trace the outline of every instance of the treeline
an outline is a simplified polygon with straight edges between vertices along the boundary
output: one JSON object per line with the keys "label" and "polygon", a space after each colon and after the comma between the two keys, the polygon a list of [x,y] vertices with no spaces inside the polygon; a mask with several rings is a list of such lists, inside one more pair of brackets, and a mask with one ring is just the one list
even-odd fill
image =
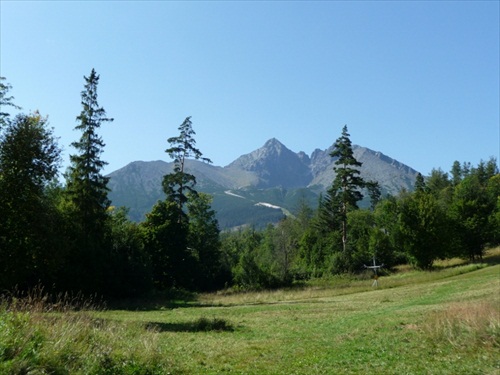
{"label": "treeline", "polygon": [[[158,201],[144,221],[138,224],[127,219],[127,209],[112,207],[108,197],[108,178],[101,174],[105,163],[101,158],[105,145],[98,132],[102,124],[112,121],[97,101],[98,76],[93,69],[85,82],[81,97],[82,109],[76,120],[80,138],[71,144],[74,150],[62,185],[57,182],[61,150],[46,117],[37,113],[10,115],[5,108],[18,108],[8,94],[11,86],[0,80],[0,290],[26,290],[42,284],[47,290],[93,293],[115,298],[144,295],[150,291],[177,288],[195,291],[210,291],[228,287],[249,288],[269,288],[289,285],[296,281],[346,272],[358,272],[374,258],[389,267],[406,261],[422,268],[430,268],[436,259],[457,256],[473,260],[480,259],[486,247],[500,243],[500,176],[495,159],[475,165],[455,162],[450,173],[434,169],[428,178],[418,177],[415,192],[403,191],[397,196],[381,197],[377,182],[363,180],[359,173],[360,164],[354,157],[346,126],[335,143],[331,155],[335,160],[336,178],[313,210],[303,199],[292,216],[259,231],[249,228],[221,234],[209,195],[196,192],[196,178],[184,170],[185,160],[190,157],[210,163],[197,148],[190,116],[178,127],[179,135],[168,139],[166,152],[174,162],[174,171],[163,178],[164,200]],[[371,202],[370,209],[359,209],[357,203],[367,194]]]}
{"label": "treeline", "polygon": [[264,231],[256,231],[250,228],[231,233],[222,233],[223,252],[230,259],[234,283],[245,288],[266,288],[289,285],[295,281],[326,277],[333,274],[358,273],[365,269],[364,265],[371,265],[373,257],[388,269],[399,264],[409,264],[422,269],[431,269],[435,260],[457,257],[474,261],[481,260],[486,248],[500,244],[500,177],[495,159],[472,167],[467,163],[461,164],[456,161],[450,174],[436,169],[426,178],[419,176],[416,191],[402,191],[396,196],[388,196],[381,199],[371,209],[349,209],[346,216],[346,239],[344,251],[342,237],[342,224],[339,219],[340,211],[333,212],[325,207],[326,197],[321,200],[319,208],[314,210],[302,203],[296,210],[294,218],[285,218],[275,226],[268,226]]}
{"label": "treeline", "polygon": [[105,144],[98,131],[102,125],[113,120],[98,103],[99,75],[93,70],[85,80],[81,98],[82,110],[76,118],[76,129],[81,137],[70,145],[76,152],[70,155],[70,165],[64,175],[65,184],[58,184],[58,171],[61,164],[61,149],[47,119],[38,113],[20,114],[12,118],[6,110],[10,108],[20,109],[9,95],[11,87],[3,78],[0,82],[0,191],[0,292],[15,289],[21,291],[41,286],[52,292],[69,292],[102,295],[108,297],[139,296],[153,289],[182,288],[192,290],[214,290],[222,287],[232,279],[228,271],[223,266],[218,227],[214,212],[210,207],[210,196],[195,192],[195,177],[184,172],[185,158],[194,158],[209,162],[195,147],[194,133],[189,116],[179,128],[180,134],[167,140],[170,146],[166,151],[174,160],[175,166],[174,172],[165,176],[163,183],[166,199],[157,203],[142,224],[136,224],[128,220],[126,208],[114,208],[108,198],[108,178],[101,173],[106,163],[101,158]]}

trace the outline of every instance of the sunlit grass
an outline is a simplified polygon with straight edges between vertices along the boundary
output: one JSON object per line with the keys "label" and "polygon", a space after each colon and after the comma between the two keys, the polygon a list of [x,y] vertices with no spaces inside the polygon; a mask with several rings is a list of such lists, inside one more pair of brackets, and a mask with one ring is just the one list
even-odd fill
{"label": "sunlit grass", "polygon": [[61,299],[49,303],[50,298],[41,295],[36,291],[28,296],[11,298],[0,306],[0,374],[7,374],[133,374],[164,374],[174,366],[162,357],[160,348],[158,335],[145,329],[142,325],[135,322],[117,322],[96,317],[97,312],[104,312],[101,308],[89,303],[73,305],[74,299]]}
{"label": "sunlit grass", "polygon": [[431,271],[417,271],[408,268],[380,278],[378,288],[373,288],[370,277],[347,276],[318,280],[290,289],[242,293],[221,292],[201,295],[194,301],[155,303],[154,308],[139,311],[102,309],[99,305],[71,303],[67,300],[53,301],[40,294],[3,302],[0,308],[0,374],[214,374],[218,373],[257,374],[356,374],[374,373],[395,374],[494,374],[500,371],[499,350],[500,265],[494,265],[500,252],[498,248],[487,253],[483,263],[477,264],[456,261],[440,264]]}

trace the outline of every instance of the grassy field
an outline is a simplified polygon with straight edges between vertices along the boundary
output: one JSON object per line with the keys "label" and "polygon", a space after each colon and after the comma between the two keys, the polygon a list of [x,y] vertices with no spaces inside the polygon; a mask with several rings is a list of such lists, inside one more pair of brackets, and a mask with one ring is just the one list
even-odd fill
{"label": "grassy field", "polygon": [[335,278],[320,281],[298,288],[268,292],[204,294],[193,301],[172,301],[164,306],[133,311],[129,310],[93,309],[81,311],[50,310],[44,305],[13,311],[4,304],[0,309],[0,374],[217,374],[222,373],[245,374],[500,374],[500,264],[500,247],[489,252],[483,264],[471,264],[455,261],[438,264],[434,271],[422,272],[403,267],[397,273],[379,279],[380,287],[373,290],[371,279]]}

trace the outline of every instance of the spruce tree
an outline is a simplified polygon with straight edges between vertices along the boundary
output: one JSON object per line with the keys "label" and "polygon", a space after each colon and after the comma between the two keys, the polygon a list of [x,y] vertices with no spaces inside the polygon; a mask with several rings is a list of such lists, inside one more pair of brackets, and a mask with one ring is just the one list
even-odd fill
{"label": "spruce tree", "polygon": [[421,173],[418,173],[416,177],[415,184],[415,191],[418,192],[422,192],[420,193],[427,191],[427,188],[424,177],[423,176]]}
{"label": "spruce tree", "polygon": [[81,213],[84,225],[89,226],[100,225],[105,213],[110,203],[107,195],[109,190],[107,186],[109,178],[102,175],[102,169],[107,163],[100,158],[104,148],[105,144],[97,132],[103,122],[112,122],[113,118],[107,118],[104,108],[100,107],[97,101],[97,88],[99,81],[99,75],[92,69],[90,76],[85,78],[85,90],[81,92],[82,102],[82,111],[76,119],[79,123],[74,129],[82,132],[79,140],[71,144],[79,153],[70,156],[71,165],[67,174],[67,190],[72,202],[77,210]]}
{"label": "spruce tree", "polygon": [[450,171],[452,178],[452,184],[453,186],[457,186],[460,182],[462,179],[462,168],[459,161],[454,161],[453,165],[452,166],[451,173]]}
{"label": "spruce tree", "polygon": [[66,193],[70,204],[71,220],[73,225],[74,239],[77,249],[71,265],[79,270],[83,280],[88,282],[84,289],[99,289],[98,284],[102,282],[102,267],[100,263],[105,262],[103,255],[105,248],[104,244],[106,232],[107,210],[110,204],[107,185],[109,178],[102,175],[102,169],[107,163],[100,158],[105,145],[98,131],[102,123],[114,121],[106,116],[106,112],[97,102],[97,88],[100,76],[93,69],[88,77],[84,77],[85,81],[84,89],[81,93],[82,112],[76,118],[78,125],[74,128],[82,133],[79,140],[70,144],[79,152],[70,156],[71,164],[66,174]]}
{"label": "spruce tree", "polygon": [[334,169],[336,175],[331,187],[327,190],[326,201],[327,205],[323,205],[323,210],[330,211],[328,215],[335,215],[334,223],[340,223],[341,229],[343,250],[346,251],[347,237],[347,213],[351,210],[358,209],[357,203],[364,198],[361,191],[366,185],[363,179],[361,178],[359,168],[363,165],[356,160],[353,154],[352,144],[349,137],[347,126],[344,126],[341,135],[334,144],[334,148],[330,156],[336,158]]}

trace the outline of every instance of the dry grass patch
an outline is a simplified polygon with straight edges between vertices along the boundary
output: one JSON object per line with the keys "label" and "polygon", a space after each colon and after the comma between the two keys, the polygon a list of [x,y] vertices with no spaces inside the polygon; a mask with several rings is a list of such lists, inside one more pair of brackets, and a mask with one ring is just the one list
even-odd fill
{"label": "dry grass patch", "polygon": [[159,337],[156,333],[145,330],[143,326],[136,322],[120,322],[96,317],[96,312],[105,313],[102,309],[95,306],[90,300],[76,299],[65,296],[58,298],[45,294],[38,290],[22,296],[7,296],[0,305],[0,374],[145,374],[153,375],[166,373],[175,367],[174,362],[164,359],[159,342]]}
{"label": "dry grass patch", "polygon": [[457,302],[447,305],[445,309],[438,311],[431,315],[424,329],[429,335],[431,339],[437,342],[446,342],[457,348],[479,347],[494,348],[500,348],[500,305],[498,300],[493,302],[487,301],[479,301]]}

